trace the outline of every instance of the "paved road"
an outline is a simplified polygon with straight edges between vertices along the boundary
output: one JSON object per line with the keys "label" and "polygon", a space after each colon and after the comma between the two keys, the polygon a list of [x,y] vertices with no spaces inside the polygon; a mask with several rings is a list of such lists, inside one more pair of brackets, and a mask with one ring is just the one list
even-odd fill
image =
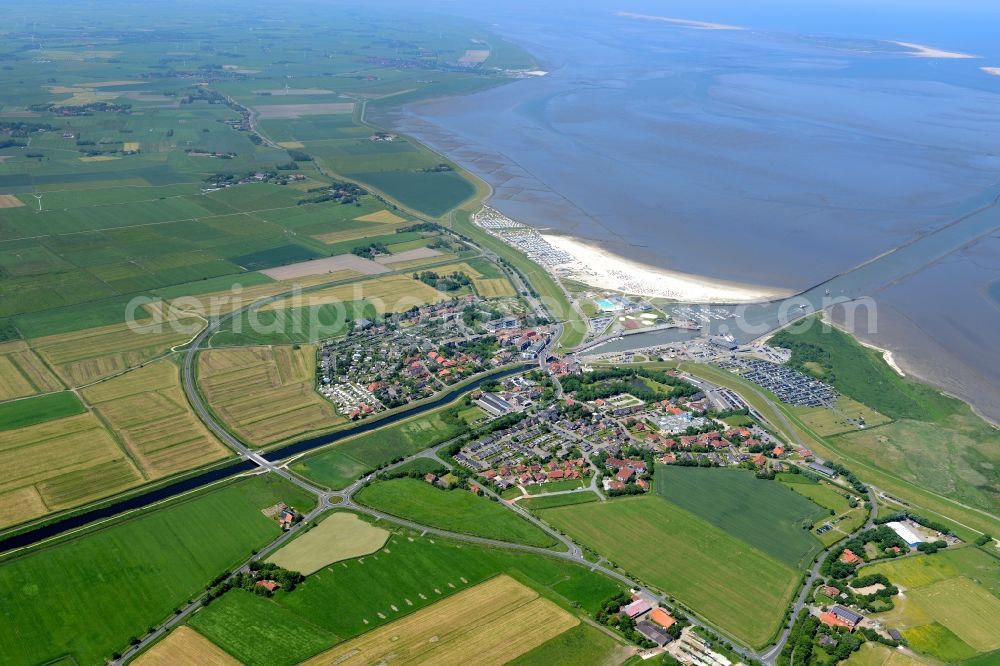
{"label": "paved road", "polygon": [[[529,552],[571,561],[612,578],[668,607],[672,606],[664,597],[615,570],[586,560],[580,547],[567,537],[515,504],[501,501],[500,505],[512,510],[557,540],[566,550],[562,551],[506,542],[443,530],[394,516],[357,503],[352,497],[373,475],[360,479],[344,490],[332,491],[320,488],[290,472],[283,463],[269,461],[228,432],[215,418],[198,392],[194,373],[197,354],[201,347],[222,325],[250,309],[284,297],[289,294],[279,294],[253,303],[230,314],[212,321],[191,342],[184,354],[182,381],[184,390],[197,415],[220,439],[243,457],[257,464],[261,473],[275,473],[317,497],[317,505],[302,521],[273,541],[256,555],[243,563],[238,571],[247,568],[252,560],[265,557],[285,543],[324,512],[335,508],[355,511],[374,518],[427,534],[489,547]],[[124,664],[163,635],[165,631],[182,622],[201,606],[201,595],[142,638],[139,644],[127,650],[115,664]],[[693,625],[703,627],[734,642],[734,650],[745,658],[754,658],[771,665],[787,640],[790,630],[785,628],[776,644],[765,652],[757,653],[740,646],[720,628],[686,614]],[[825,556],[825,552],[810,571],[809,582],[800,593],[793,607],[794,612],[803,607],[810,583],[818,576],[819,564]],[[396,467],[419,457],[429,457],[449,467],[447,462],[438,457],[436,449],[429,449],[410,456],[389,468]],[[474,482],[489,496],[500,499],[492,490]],[[698,379],[699,386],[713,386]],[[872,510],[874,519],[875,503],[872,494]]]}

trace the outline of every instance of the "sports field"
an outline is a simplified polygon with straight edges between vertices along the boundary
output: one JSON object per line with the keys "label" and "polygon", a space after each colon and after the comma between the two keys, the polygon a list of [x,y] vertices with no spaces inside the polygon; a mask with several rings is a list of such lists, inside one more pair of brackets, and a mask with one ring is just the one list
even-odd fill
{"label": "sports field", "polygon": [[750,471],[670,466],[657,466],[655,490],[657,494],[784,563],[792,567],[802,568],[821,550],[821,543],[806,529],[828,512],[822,507],[779,483],[757,479]]}
{"label": "sports field", "polygon": [[274,553],[268,560],[286,569],[309,575],[328,565],[344,560],[367,555],[377,551],[383,546],[389,537],[389,532],[363,520],[353,513],[338,512],[329,516],[300,536]]}
{"label": "sports field", "polygon": [[797,586],[798,576],[794,569],[693,514],[658,496],[644,496],[546,509],[540,512],[543,519],[646,583],[667,593],[740,639],[757,648],[766,645],[780,622],[786,606]]}
{"label": "sports field", "polygon": [[159,622],[206,585],[208,581],[281,533],[277,523],[264,516],[261,510],[281,500],[301,510],[311,509],[310,499],[279,477],[271,475],[239,481],[211,490],[66,542],[35,550],[0,564],[0,605],[18,621],[0,623],[0,651],[7,665],[38,664],[69,654],[78,664],[99,664],[114,651],[124,649],[130,636],[143,634],[146,628]]}
{"label": "sports field", "polygon": [[874,616],[886,624],[900,628],[913,647],[921,652],[949,662],[1000,649],[1000,560],[976,548],[966,546],[930,555],[920,555],[876,564],[864,568],[861,574],[882,573],[904,590],[904,595],[898,599],[893,610]]}
{"label": "sports field", "polygon": [[239,666],[239,662],[196,631],[187,626],[179,626],[171,631],[168,635],[138,657],[134,663],[138,666]]}
{"label": "sports field", "polygon": [[179,367],[170,361],[159,361],[82,390],[81,393],[97,414],[126,446],[129,454],[147,478],[154,479],[193,468],[230,455],[230,451],[210,433],[191,409],[181,387]]}
{"label": "sports field", "polygon": [[361,490],[355,497],[358,502],[384,512],[437,528],[505,541],[509,541],[542,547],[552,546],[556,543],[551,537],[512,511],[494,502],[461,489],[442,490],[420,480],[404,478],[375,483]]}
{"label": "sports field", "polygon": [[506,576],[499,576],[406,617],[340,645],[306,662],[307,666],[317,666],[335,663],[344,666],[394,662],[410,663],[423,662],[457,666],[470,663],[502,665],[578,624],[579,620],[530,588]]}
{"label": "sports field", "polygon": [[322,398],[314,389],[315,346],[304,345],[297,349],[290,347],[253,347],[207,350],[199,354],[198,363],[199,385],[212,409],[236,432],[254,444],[265,446],[329,429],[345,422],[344,417],[336,413],[332,403]]}

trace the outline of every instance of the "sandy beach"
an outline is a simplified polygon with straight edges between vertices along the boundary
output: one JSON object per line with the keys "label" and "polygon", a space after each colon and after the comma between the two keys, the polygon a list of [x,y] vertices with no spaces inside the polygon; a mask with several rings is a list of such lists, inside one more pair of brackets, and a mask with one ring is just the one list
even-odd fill
{"label": "sandy beach", "polygon": [[709,280],[695,275],[676,272],[635,262],[592,245],[567,236],[549,234],[542,232],[541,237],[555,248],[572,256],[574,261],[558,265],[553,271],[559,275],[599,288],[616,290],[630,294],[671,299],[683,302],[702,303],[741,303],[770,300],[790,296],[791,292],[747,285],[741,285]]}
{"label": "sandy beach", "polygon": [[915,43],[892,40],[888,42],[911,50],[907,54],[915,57],[947,59],[970,59],[977,58],[980,56],[958,52],[947,51]]}

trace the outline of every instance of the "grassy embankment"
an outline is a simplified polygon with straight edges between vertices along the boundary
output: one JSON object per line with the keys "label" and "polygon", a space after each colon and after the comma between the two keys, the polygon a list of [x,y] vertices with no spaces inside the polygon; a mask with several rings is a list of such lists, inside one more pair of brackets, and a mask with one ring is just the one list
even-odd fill
{"label": "grassy embankment", "polygon": [[[781,404],[777,397],[763,389],[742,379],[735,374],[706,365],[686,362],[679,364],[679,368],[716,384],[736,390],[776,428],[795,444],[805,446],[823,457],[840,462],[850,467],[864,480],[892,495],[906,500],[917,510],[945,519],[966,538],[979,533],[1000,533],[1000,520],[986,512],[963,504],[933,490],[934,484],[927,486],[918,479],[911,479],[878,465],[873,459],[862,452],[843,445],[843,439],[838,437],[822,437],[802,421],[791,407]],[[883,374],[895,374],[878,356],[870,361]],[[851,345],[843,345],[843,349],[850,351],[853,344],[859,352],[866,349],[850,340]],[[935,451],[929,450],[925,454],[935,456]],[[846,335],[835,331],[832,335]]]}

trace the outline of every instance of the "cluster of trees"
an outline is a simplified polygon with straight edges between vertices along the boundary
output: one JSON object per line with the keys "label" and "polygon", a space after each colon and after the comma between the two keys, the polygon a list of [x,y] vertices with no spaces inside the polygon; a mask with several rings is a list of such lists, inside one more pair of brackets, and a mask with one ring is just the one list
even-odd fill
{"label": "cluster of trees", "polygon": [[448,172],[453,171],[453,168],[449,165],[445,163],[441,163],[434,166],[421,169],[421,172],[427,173],[431,173]]}
{"label": "cluster of trees", "polygon": [[363,258],[371,259],[377,256],[389,254],[389,251],[386,245],[380,242],[376,242],[367,245],[354,247],[351,251],[351,253]]}
{"label": "cluster of trees", "polygon": [[[575,393],[577,400],[588,401],[607,398],[624,393],[629,393],[640,399],[648,402],[665,400],[675,396],[693,395],[699,392],[697,388],[664,372],[640,368],[611,368],[596,370],[583,374],[562,378],[562,384],[565,391]],[[643,378],[671,387],[669,394],[656,389],[644,382]]]}
{"label": "cluster of trees", "polygon": [[89,116],[95,113],[100,112],[123,114],[127,114],[131,113],[132,105],[125,103],[111,103],[99,101],[80,105],[58,105],[51,103],[36,104],[29,107],[31,111],[40,112],[47,112],[63,116]]}
{"label": "cluster of trees", "polygon": [[[829,584],[848,596],[847,602],[868,611],[881,612],[892,609],[894,604],[891,598],[899,593],[898,588],[883,574],[878,573],[858,577],[851,581],[850,585],[838,580],[832,580]],[[884,585],[883,589],[867,595],[859,595],[850,588],[862,588],[876,584]]]}
{"label": "cluster of trees", "polygon": [[[890,528],[885,525],[881,525],[865,531],[849,540],[840,547],[832,551],[821,566],[821,573],[832,578],[843,579],[856,574],[856,566],[839,561],[839,556],[848,548],[859,557],[864,553],[865,544],[873,542],[881,553],[894,546],[899,547],[903,552],[908,551],[909,545]],[[895,557],[890,550],[889,555]]]}
{"label": "cluster of trees", "polygon": [[400,468],[385,471],[379,474],[378,478],[384,481],[401,478],[409,478],[422,480],[427,473],[432,473],[437,476],[441,476],[449,472],[448,468],[442,467],[423,471],[412,469],[408,470]]}
{"label": "cluster of trees", "polygon": [[430,222],[419,222],[406,226],[397,228],[395,233],[424,232],[438,232],[442,230],[442,227],[436,223]]}
{"label": "cluster of trees", "polygon": [[827,465],[836,471],[851,484],[854,489],[859,495],[867,495],[867,486],[848,468],[838,463],[832,462],[828,462]]}
{"label": "cluster of trees", "polygon": [[447,276],[442,276],[432,271],[424,271],[419,273],[415,273],[413,277],[426,284],[440,291],[455,291],[465,287],[469,287],[472,283],[470,278],[462,272],[456,271]]}
{"label": "cluster of trees", "polygon": [[264,587],[256,584],[262,580],[271,580],[280,584],[281,588],[289,593],[306,578],[300,572],[287,570],[272,563],[254,561],[249,564],[250,572],[241,572],[231,576],[228,572],[222,574],[211,581],[207,587],[207,593],[201,603],[206,606],[232,589],[241,589],[267,597],[273,596],[273,592]]}
{"label": "cluster of trees", "polygon": [[288,149],[287,152],[291,158],[295,162],[308,162],[314,159],[307,153],[303,151],[294,149]]}
{"label": "cluster of trees", "polygon": [[344,204],[357,203],[359,198],[368,193],[365,189],[353,183],[337,181],[333,181],[330,185],[316,188],[312,188],[306,191],[316,196],[303,198],[297,201],[297,205],[317,204],[330,201],[334,201]]}
{"label": "cluster of trees", "polygon": [[992,536],[984,533],[979,537],[975,540],[975,545],[979,546],[983,546],[989,543],[993,540]]}
{"label": "cluster of trees", "polygon": [[30,123],[13,120],[0,122],[0,134],[11,137],[26,138],[36,132],[53,130],[52,126],[46,123]]}
{"label": "cluster of trees", "polygon": [[942,540],[937,540],[933,542],[926,542],[920,543],[917,547],[918,550],[926,554],[934,554],[939,550],[947,548],[948,545],[946,541]]}

